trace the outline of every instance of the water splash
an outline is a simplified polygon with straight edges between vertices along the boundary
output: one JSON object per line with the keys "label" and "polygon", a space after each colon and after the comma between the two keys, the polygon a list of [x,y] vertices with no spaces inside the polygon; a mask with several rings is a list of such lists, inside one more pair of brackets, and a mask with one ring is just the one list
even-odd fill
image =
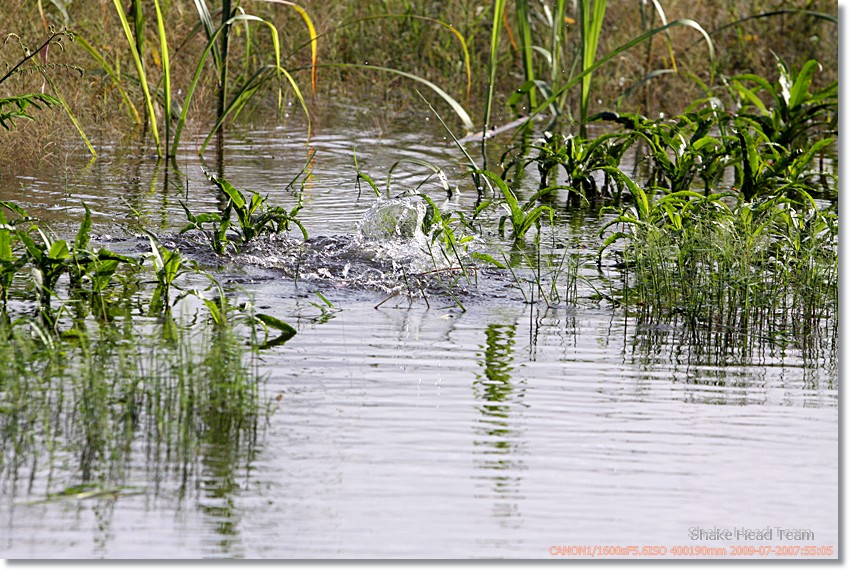
{"label": "water splash", "polygon": [[323,236],[301,242],[284,235],[263,237],[249,244],[235,259],[242,263],[280,271],[286,276],[300,280],[329,282],[332,287],[374,289],[388,293],[407,291],[415,296],[442,290],[452,272],[438,256],[431,255],[434,249],[422,228],[427,209],[423,200],[419,196],[412,195],[389,199],[380,199],[363,216],[354,235]]}

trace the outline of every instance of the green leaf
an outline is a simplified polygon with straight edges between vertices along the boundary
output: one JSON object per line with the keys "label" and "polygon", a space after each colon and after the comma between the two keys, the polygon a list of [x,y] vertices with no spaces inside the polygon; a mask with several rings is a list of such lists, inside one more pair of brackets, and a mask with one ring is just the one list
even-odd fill
{"label": "green leaf", "polygon": [[4,207],[9,210],[17,214],[26,220],[29,219],[29,215],[24,209],[17,205],[13,203],[5,201],[0,201],[0,206]]}
{"label": "green leaf", "polygon": [[[732,86],[742,98],[758,108],[763,114],[768,115],[769,113],[764,103],[754,91],[744,86],[738,81],[733,81]],[[733,79],[748,79],[755,82],[761,87],[769,93],[775,96],[775,92],[770,84],[761,77],[753,75],[738,76]]]}
{"label": "green leaf", "polygon": [[244,209],[246,202],[242,193],[226,180],[222,178],[219,178],[212,174],[206,173],[208,178],[212,182],[223,192],[229,197],[237,209]]}
{"label": "green leaf", "polygon": [[164,262],[159,248],[159,243],[157,239],[149,232],[145,230],[148,235],[149,241],[151,246],[151,250],[154,263],[154,268],[157,272],[161,270],[164,266]]}
{"label": "green leaf", "polygon": [[488,254],[477,252],[473,252],[469,254],[472,257],[488,263],[500,269],[505,269],[508,267],[501,262],[500,262]]}
{"label": "green leaf", "polygon": [[324,296],[321,292],[317,291],[314,291],[315,295],[324,303],[330,308],[332,309],[334,308],[334,304]]}
{"label": "green leaf", "polygon": [[28,233],[21,231],[17,231],[16,234],[21,242],[23,242],[31,259],[40,264],[44,254],[43,249],[38,246]]}
{"label": "green leaf", "polygon": [[602,255],[605,250],[611,245],[615,242],[621,239],[629,239],[631,236],[626,233],[618,231],[608,236],[604,241],[602,245],[599,249],[597,253],[597,260],[601,260]]}
{"label": "green leaf", "polygon": [[131,52],[132,58],[143,93],[151,129],[155,142],[158,156],[162,156],[160,136],[157,125],[156,114],[154,110],[152,97],[149,88],[142,58],[145,54],[139,54],[136,43],[133,37],[133,33],[127,20],[121,0],[113,0],[114,5]]}
{"label": "green leaf", "polygon": [[203,302],[206,306],[210,312],[211,316],[216,324],[220,326],[224,325],[224,315],[219,305],[216,300],[204,299]]}
{"label": "green leaf", "polygon": [[277,318],[267,314],[258,313],[254,316],[260,321],[267,326],[282,332],[290,338],[296,335],[297,331],[293,327]]}
{"label": "green leaf", "polygon": [[55,240],[51,245],[47,255],[49,259],[56,260],[62,260],[66,259],[70,256],[70,252],[67,244],[65,240]]}
{"label": "green leaf", "polygon": [[649,201],[646,194],[631,178],[616,167],[605,166],[601,169],[610,174],[626,186],[632,195],[637,208],[638,218],[643,221],[649,219]]}
{"label": "green leaf", "polygon": [[82,203],[85,210],[85,215],[76,237],[75,244],[75,249],[80,250],[84,250],[89,247],[90,239],[90,234],[92,223],[90,209],[85,203]]}

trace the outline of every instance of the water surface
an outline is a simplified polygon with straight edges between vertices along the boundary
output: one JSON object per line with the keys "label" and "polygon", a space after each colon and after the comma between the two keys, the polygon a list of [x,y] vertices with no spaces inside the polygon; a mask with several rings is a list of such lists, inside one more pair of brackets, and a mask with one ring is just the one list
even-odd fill
{"label": "water surface", "polygon": [[[151,557],[348,558],[549,557],[550,545],[711,545],[689,540],[689,527],[811,529],[816,539],[800,545],[838,546],[838,381],[834,342],[827,338],[808,350],[756,341],[735,350],[708,336],[694,338],[681,323],[644,324],[580,289],[578,302],[551,307],[527,304],[507,276],[483,276],[464,298],[465,312],[446,296],[387,299],[387,292],[308,276],[295,284],[283,269],[248,263],[243,258],[213,269],[222,280],[242,284],[261,308],[295,325],[299,334],[285,345],[263,352],[264,389],[275,410],[252,444],[203,447],[191,461],[152,456],[143,434],[138,435],[120,478],[121,494],[41,502],[47,495],[81,483],[78,460],[60,455],[53,463],[34,463],[16,474],[3,471],[0,552],[4,558],[147,558]],[[302,218],[312,236],[352,236],[375,199],[366,185],[358,194],[352,165],[355,146],[360,166],[379,181],[399,158],[425,159],[441,165],[459,190],[449,203],[468,206],[476,199],[457,153],[420,116],[371,120],[359,110],[339,109],[317,126],[308,147],[299,128],[254,129],[229,135],[223,174],[236,185],[268,193],[272,202],[293,206],[291,182],[314,149],[313,178],[304,185]],[[183,176],[114,144],[88,169],[66,173],[21,173],[10,185],[7,172],[0,199],[13,200],[50,221],[57,233],[71,232],[79,222],[82,199],[96,212],[94,231],[120,237],[131,250],[135,239],[127,228],[136,211],[150,230],[169,236],[183,225],[181,199],[193,210],[213,209],[220,199],[205,181],[201,169],[220,170],[187,154],[178,160]],[[585,251],[603,221],[591,212],[580,215],[556,240],[588,262],[596,248]],[[394,176],[394,192],[417,187],[425,171],[407,163]],[[339,311],[320,319],[315,290],[321,291]],[[441,200],[439,185],[432,181],[421,187]]]}

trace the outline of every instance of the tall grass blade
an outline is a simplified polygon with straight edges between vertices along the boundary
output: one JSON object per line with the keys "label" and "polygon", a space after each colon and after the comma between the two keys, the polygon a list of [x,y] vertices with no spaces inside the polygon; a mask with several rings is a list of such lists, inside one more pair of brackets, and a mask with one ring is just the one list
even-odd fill
{"label": "tall grass blade", "polygon": [[[455,144],[466,158],[469,164],[468,165],[472,173],[472,177],[477,191],[480,196],[483,191],[480,175],[476,172],[479,168],[475,161],[459,139],[456,137],[440,115],[426,98],[416,89],[417,93],[423,100],[438,119]],[[485,181],[492,194],[495,193],[488,179],[485,176]]]}
{"label": "tall grass blade", "polygon": [[552,17],[552,24],[551,29],[552,33],[550,51],[551,56],[550,83],[553,87],[558,84],[563,71],[561,68],[562,64],[561,58],[566,40],[564,32],[564,23],[566,4],[566,0],[555,0],[555,8]]}
{"label": "tall grass blade", "polygon": [[[175,131],[174,141],[172,143],[172,154],[176,155],[178,146],[186,120],[190,103],[199,82],[205,64],[211,52],[213,52],[220,35],[232,24],[238,22],[257,22],[266,25],[271,35],[273,45],[275,60],[274,68],[279,77],[283,74],[294,85],[294,81],[291,77],[280,65],[280,44],[277,30],[272,23],[262,18],[248,14],[239,14],[229,19],[226,23],[215,30],[209,40],[196,65],[192,80],[187,90]],[[221,120],[225,110],[223,110],[218,119]]]}
{"label": "tall grass blade", "polygon": [[[199,18],[206,34],[208,43],[210,42],[216,34],[216,27],[213,22],[211,14],[206,4],[205,0],[194,0],[194,3],[199,14]],[[218,47],[214,45],[211,51],[213,55],[214,65],[217,71],[219,71],[221,67],[221,56],[219,52]]]}
{"label": "tall grass blade", "polygon": [[580,16],[581,42],[581,63],[582,67],[580,107],[581,119],[581,136],[586,138],[586,122],[588,111],[592,74],[590,70],[594,64],[603,22],[607,6],[607,0],[582,0],[579,12]]}
{"label": "tall grass blade", "polygon": [[132,121],[137,124],[141,124],[142,120],[135,105],[132,102],[123,87],[120,78],[113,68],[105,59],[98,50],[93,47],[86,39],[80,36],[76,36],[75,41],[85,49],[95,60],[112,80],[122,99],[127,108],[129,114]]}
{"label": "tall grass blade", "polygon": [[164,99],[165,131],[165,145],[168,146],[170,138],[171,115],[172,99],[169,52],[165,27],[159,0],[154,0],[154,4],[156,12],[158,33],[160,46],[163,75]]}
{"label": "tall grass blade", "polygon": [[[133,18],[133,27],[136,49],[139,54],[144,56],[145,50],[145,31],[144,33],[145,22],[144,13],[142,9],[142,2],[139,0],[131,0],[131,4],[130,8]],[[144,68],[144,59],[141,59],[142,65]]]}
{"label": "tall grass blade", "polygon": [[262,1],[289,6],[297,12],[304,22],[308,30],[310,38],[312,71],[311,78],[312,91],[315,93],[317,86],[317,75],[318,69],[317,65],[318,59],[318,34],[311,18],[304,8],[292,2],[285,0],[264,0]]}
{"label": "tall grass blade", "polygon": [[533,50],[531,38],[531,28],[529,18],[529,9],[527,0],[516,0],[515,6],[517,21],[517,30],[520,52],[522,59],[524,71],[525,82],[531,85],[528,91],[529,105],[531,110],[537,106],[536,93],[534,86],[535,75],[533,65]]}
{"label": "tall grass blade", "polygon": [[220,118],[224,113],[228,90],[228,58],[230,31],[230,19],[233,13],[231,7],[233,3],[229,0],[222,0],[221,21],[220,28],[222,31],[220,35],[220,54],[221,58],[219,72],[218,115]]}
{"label": "tall grass blade", "polygon": [[400,164],[405,163],[413,164],[427,168],[437,175],[444,190],[449,194],[451,194],[451,189],[448,183],[448,180],[444,172],[439,167],[428,161],[411,157],[411,158],[400,159],[393,164],[388,171],[386,185],[388,196],[391,191],[391,180],[393,172]]}
{"label": "tall grass blade", "polygon": [[201,156],[214,135],[228,116],[232,114],[234,119],[257,91],[269,80],[274,71],[276,76],[283,75],[290,84],[296,97],[305,113],[308,124],[307,140],[311,136],[311,123],[309,111],[304,98],[296,82],[289,72],[283,68],[269,65],[258,70],[252,78],[247,81],[233,97],[230,103],[218,119],[215,125],[205,139],[199,151]]}
{"label": "tall grass blade", "polygon": [[[673,47],[672,38],[668,29],[665,33],[668,52],[669,58],[670,56],[671,68],[675,71],[677,71],[677,67]],[[651,0],[655,10],[659,15],[662,25],[666,25],[668,24],[665,12],[658,0]]]}
{"label": "tall grass blade", "polygon": [[132,57],[139,79],[140,84],[142,88],[149,120],[156,145],[157,155],[161,157],[162,153],[160,138],[152,98],[149,89],[140,53],[138,52],[132,31],[122,6],[120,0],[112,0],[121,23],[122,27],[130,49]]}
{"label": "tall grass blade", "polygon": [[505,8],[505,0],[494,0],[491,38],[488,68],[488,77],[487,90],[485,100],[484,121],[481,145],[482,155],[484,170],[487,166],[486,147],[487,133],[489,126],[492,108],[493,93],[495,88],[497,64],[498,64],[498,46],[501,33],[501,29]]}
{"label": "tall grass blade", "polygon": [[574,86],[584,78],[624,52],[671,28],[682,26],[692,28],[702,35],[708,46],[712,63],[715,58],[714,44],[706,31],[695,21],[688,19],[677,19],[670,23],[650,30],[636,37],[615,49],[599,59],[591,66],[554,91],[550,96],[531,112],[523,125],[529,122],[544,111],[568,90]]}

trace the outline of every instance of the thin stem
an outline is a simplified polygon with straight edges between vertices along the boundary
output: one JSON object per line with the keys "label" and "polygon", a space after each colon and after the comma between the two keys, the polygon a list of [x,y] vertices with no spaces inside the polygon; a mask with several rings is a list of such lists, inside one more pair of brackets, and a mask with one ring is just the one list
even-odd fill
{"label": "thin stem", "polygon": [[44,43],[36,50],[25,57],[19,62],[8,72],[0,79],[0,83],[2,83],[7,79],[19,68],[30,59],[34,57],[48,46],[54,38],[64,33],[64,29],[63,32],[56,32],[52,33]]}

